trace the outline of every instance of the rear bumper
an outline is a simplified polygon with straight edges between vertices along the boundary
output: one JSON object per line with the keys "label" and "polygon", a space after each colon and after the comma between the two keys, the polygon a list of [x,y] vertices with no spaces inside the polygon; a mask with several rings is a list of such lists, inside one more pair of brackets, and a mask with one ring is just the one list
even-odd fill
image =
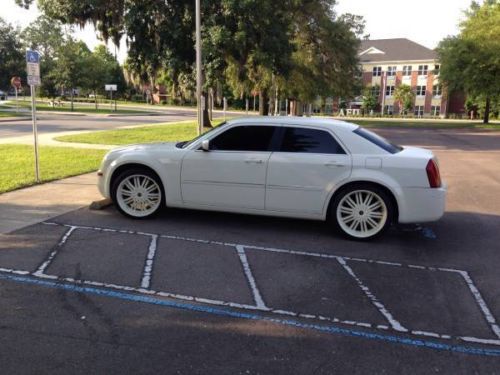
{"label": "rear bumper", "polygon": [[399,208],[399,223],[415,223],[435,221],[440,219],[444,215],[447,189],[446,185],[444,185],[440,188],[402,188],[402,199],[398,202]]}

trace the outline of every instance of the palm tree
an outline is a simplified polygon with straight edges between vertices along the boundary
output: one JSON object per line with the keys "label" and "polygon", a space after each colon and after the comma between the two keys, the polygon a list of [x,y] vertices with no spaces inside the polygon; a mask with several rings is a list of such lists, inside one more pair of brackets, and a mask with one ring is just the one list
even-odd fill
{"label": "palm tree", "polygon": [[394,96],[396,102],[398,102],[400,110],[400,114],[402,115],[408,112],[412,107],[415,96],[415,94],[412,90],[410,86],[405,84],[401,84],[395,89]]}

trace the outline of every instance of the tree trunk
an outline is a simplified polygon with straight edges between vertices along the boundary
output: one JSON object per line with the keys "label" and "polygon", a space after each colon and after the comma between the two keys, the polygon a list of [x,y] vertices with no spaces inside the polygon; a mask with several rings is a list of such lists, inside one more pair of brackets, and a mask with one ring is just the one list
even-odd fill
{"label": "tree trunk", "polygon": [[97,111],[98,109],[97,96],[96,91],[97,90],[92,91],[94,92],[95,108]]}
{"label": "tree trunk", "polygon": [[71,110],[73,113],[74,109],[74,91],[75,90],[71,89]]}
{"label": "tree trunk", "polygon": [[211,88],[209,90],[209,120],[212,121],[213,121],[213,115],[214,97],[214,90],[215,89]]}
{"label": "tree trunk", "polygon": [[268,95],[267,90],[261,90],[259,93],[259,115],[263,116],[267,116],[269,113],[269,102],[268,104],[269,99]]}
{"label": "tree trunk", "polygon": [[483,121],[484,124],[488,124],[489,122],[490,104],[490,97],[488,96],[487,95],[486,100],[485,109]]}
{"label": "tree trunk", "polygon": [[203,111],[203,124],[205,128],[211,128],[213,127],[210,120],[209,107],[209,94],[206,92],[202,92],[202,96],[204,97],[205,107]]}

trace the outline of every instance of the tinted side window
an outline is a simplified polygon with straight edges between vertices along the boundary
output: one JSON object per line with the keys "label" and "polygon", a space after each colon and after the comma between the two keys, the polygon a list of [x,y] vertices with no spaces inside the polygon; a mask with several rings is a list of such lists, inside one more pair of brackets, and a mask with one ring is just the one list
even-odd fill
{"label": "tinted side window", "polygon": [[275,127],[269,126],[239,126],[229,129],[212,140],[210,142],[210,148],[214,150],[237,151],[268,151],[270,148],[270,144],[274,133]]}
{"label": "tinted side window", "polygon": [[345,154],[345,152],[342,148],[329,132],[321,130],[302,128],[285,128],[283,139],[280,151],[285,152],[313,153],[334,154]]}

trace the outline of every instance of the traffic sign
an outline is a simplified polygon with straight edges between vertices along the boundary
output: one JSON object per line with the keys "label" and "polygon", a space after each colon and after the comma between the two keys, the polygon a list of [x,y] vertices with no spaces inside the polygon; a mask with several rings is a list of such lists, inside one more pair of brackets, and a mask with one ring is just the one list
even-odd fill
{"label": "traffic sign", "polygon": [[29,50],[26,51],[27,71],[27,81],[28,85],[32,86],[36,86],[41,84],[40,73],[40,54],[36,51]]}
{"label": "traffic sign", "polygon": [[27,77],[27,81],[28,85],[33,86],[37,86],[41,85],[41,81],[40,76],[28,75]]}
{"label": "traffic sign", "polygon": [[29,63],[34,63],[39,64],[40,57],[38,52],[37,51],[29,50],[27,51],[26,52],[26,62]]}
{"label": "traffic sign", "polygon": [[17,89],[20,89],[22,84],[21,78],[17,76],[11,78],[11,85]]}
{"label": "traffic sign", "polygon": [[115,84],[106,84],[105,87],[105,91],[117,91],[117,85]]}

